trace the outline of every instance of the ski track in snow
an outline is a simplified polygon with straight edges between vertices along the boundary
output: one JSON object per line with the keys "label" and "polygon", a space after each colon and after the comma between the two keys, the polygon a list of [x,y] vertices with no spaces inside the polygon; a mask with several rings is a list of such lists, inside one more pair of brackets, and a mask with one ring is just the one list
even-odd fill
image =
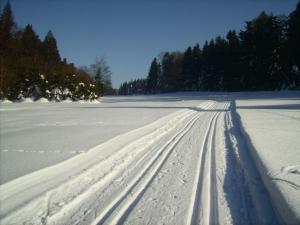
{"label": "ski track in snow", "polygon": [[[181,110],[166,120],[162,119],[159,126],[155,129],[149,131],[132,142],[123,145],[116,151],[106,156],[99,156],[99,160],[90,166],[68,177],[63,181],[59,181],[43,191],[29,199],[24,199],[21,204],[17,202],[14,190],[6,190],[5,187],[10,187],[9,183],[0,188],[0,195],[1,205],[7,203],[7,208],[0,207],[0,224],[78,224],[82,225],[89,224],[97,225],[104,224],[240,224],[278,224],[270,201],[250,156],[238,126],[233,102],[220,99],[220,101],[209,101],[202,103],[198,108]],[[30,187],[22,191],[30,193],[30,189],[39,188],[39,183],[33,183]],[[27,177],[35,182],[34,177],[39,175],[39,171]],[[288,167],[285,171],[297,171]],[[18,179],[15,184],[21,183],[22,179]],[[111,147],[107,143],[106,148]]]}

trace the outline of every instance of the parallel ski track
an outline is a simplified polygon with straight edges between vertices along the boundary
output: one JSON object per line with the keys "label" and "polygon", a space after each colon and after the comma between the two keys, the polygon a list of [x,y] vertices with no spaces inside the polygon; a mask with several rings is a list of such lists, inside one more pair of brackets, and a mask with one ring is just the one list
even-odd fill
{"label": "parallel ski track", "polygon": [[[140,199],[146,190],[149,185],[154,179],[161,169],[173,151],[175,147],[185,135],[187,133],[188,133],[193,126],[201,115],[197,112],[186,124],[185,126],[163,145],[149,161],[141,171],[122,192],[118,195],[116,197],[102,212],[93,222],[92,225],[98,225],[106,223],[109,218],[112,217],[114,218],[108,224],[121,224],[131,211]],[[117,211],[115,215],[113,211]]]}
{"label": "parallel ski track", "polygon": [[[69,183],[73,180],[86,175],[89,171],[93,171],[95,170],[104,163],[108,161],[112,162],[115,160],[120,159],[120,153],[122,153],[121,159],[128,156],[127,153],[129,153],[134,149],[138,148],[140,152],[153,142],[153,138],[157,140],[157,136],[164,136],[165,128],[163,127],[146,134],[135,141],[130,143],[122,148],[118,151],[106,158],[102,160],[88,169],[80,173],[70,180],[55,187],[56,188],[51,189],[45,193],[45,196],[49,201],[47,193],[51,193],[60,192],[65,184]],[[64,206],[49,217],[50,221],[55,221],[56,216],[61,217],[59,216],[64,214],[65,210],[72,210],[77,207],[81,205],[80,202],[82,202],[85,198],[89,196],[94,193],[89,190],[94,189],[100,184],[102,186],[106,184],[107,179],[103,179],[99,180],[94,179],[88,186],[83,188],[80,193],[77,193],[75,197],[73,195],[70,202],[64,202]],[[174,123],[182,123],[191,116],[199,114],[204,115],[204,112],[200,113],[196,111],[185,110],[181,113],[176,115],[176,119],[174,119]],[[213,106],[213,102],[204,102],[199,109],[201,111],[209,108]],[[43,195],[40,195],[40,197],[33,200],[33,204],[37,203],[37,201],[43,201]],[[21,211],[28,206],[30,208],[32,202],[28,202],[18,211]],[[11,213],[7,213],[5,217],[0,219],[9,219]],[[142,147],[138,145],[141,141],[145,141],[148,143],[142,145]],[[33,215],[32,218],[39,217],[38,215]],[[46,213],[45,217],[48,217],[48,213]],[[58,202],[52,204],[60,204]],[[46,220],[43,217],[42,220]],[[49,209],[44,209],[47,211]]]}
{"label": "parallel ski track", "polygon": [[[186,224],[196,225],[197,224],[218,224],[218,218],[216,188],[216,175],[215,150],[216,128],[218,119],[222,112],[221,111],[213,113],[206,130],[204,138],[203,143],[200,150],[201,153],[198,164],[196,178],[192,192],[191,204],[188,213]],[[224,104],[223,108],[225,109],[229,104]]]}

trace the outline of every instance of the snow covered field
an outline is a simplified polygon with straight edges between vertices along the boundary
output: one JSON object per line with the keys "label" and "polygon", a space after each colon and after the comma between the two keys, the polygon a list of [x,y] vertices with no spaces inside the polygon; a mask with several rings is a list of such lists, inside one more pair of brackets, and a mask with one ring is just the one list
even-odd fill
{"label": "snow covered field", "polygon": [[219,93],[178,93],[153,96],[104,97],[99,104],[61,103],[2,103],[0,107],[1,128],[0,133],[0,182],[0,224],[253,224],[300,223],[300,92],[262,92],[233,94]]}

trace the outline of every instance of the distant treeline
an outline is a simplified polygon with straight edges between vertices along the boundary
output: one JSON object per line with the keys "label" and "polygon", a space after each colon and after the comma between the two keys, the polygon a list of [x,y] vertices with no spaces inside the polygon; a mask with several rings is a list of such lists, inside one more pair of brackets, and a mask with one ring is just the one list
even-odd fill
{"label": "distant treeline", "polygon": [[[100,68],[100,66],[107,67],[104,60],[99,60],[89,68],[81,69],[76,68],[73,63],[68,63],[66,59],[61,59],[57,46],[56,39],[50,30],[42,41],[33,30],[32,25],[28,25],[24,28],[18,27],[14,20],[12,11],[9,1],[3,9],[0,19],[0,99],[19,100],[28,97],[35,99],[43,97],[52,100],[60,101],[68,98],[74,100],[92,100],[103,94],[105,85],[107,91],[111,91],[110,71],[105,68]],[[103,71],[107,73],[105,77],[110,80],[103,80]]]}
{"label": "distant treeline", "polygon": [[188,47],[184,53],[178,52],[167,52],[154,59],[151,64],[147,79],[141,79],[135,80],[121,84],[119,91],[120,95],[161,93],[162,92],[187,91],[252,91],[267,90],[300,89],[300,1],[295,10],[288,16],[276,16],[263,12],[256,18],[251,21],[246,22],[245,28],[238,33],[233,30],[228,31],[226,38],[220,36],[210,41],[206,41],[201,49],[198,43],[192,47]]}

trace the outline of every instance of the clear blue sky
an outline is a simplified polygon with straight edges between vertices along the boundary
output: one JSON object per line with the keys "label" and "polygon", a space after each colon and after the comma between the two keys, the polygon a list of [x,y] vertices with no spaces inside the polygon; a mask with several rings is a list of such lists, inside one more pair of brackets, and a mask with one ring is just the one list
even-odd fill
{"label": "clear blue sky", "polygon": [[[42,39],[50,28],[56,37],[61,56],[66,58],[77,66],[92,64],[96,56],[105,57],[113,73],[113,87],[118,87],[121,82],[135,78],[146,76],[152,59],[163,51],[184,50],[190,45],[198,43],[202,46],[205,41],[220,35],[224,36],[229,29],[241,30],[244,26],[245,21],[253,19],[263,10],[277,14],[289,14],[296,6],[298,0],[118,0],[10,0],[16,21],[21,27],[31,23],[38,34]],[[1,0],[1,7],[6,0]]]}

